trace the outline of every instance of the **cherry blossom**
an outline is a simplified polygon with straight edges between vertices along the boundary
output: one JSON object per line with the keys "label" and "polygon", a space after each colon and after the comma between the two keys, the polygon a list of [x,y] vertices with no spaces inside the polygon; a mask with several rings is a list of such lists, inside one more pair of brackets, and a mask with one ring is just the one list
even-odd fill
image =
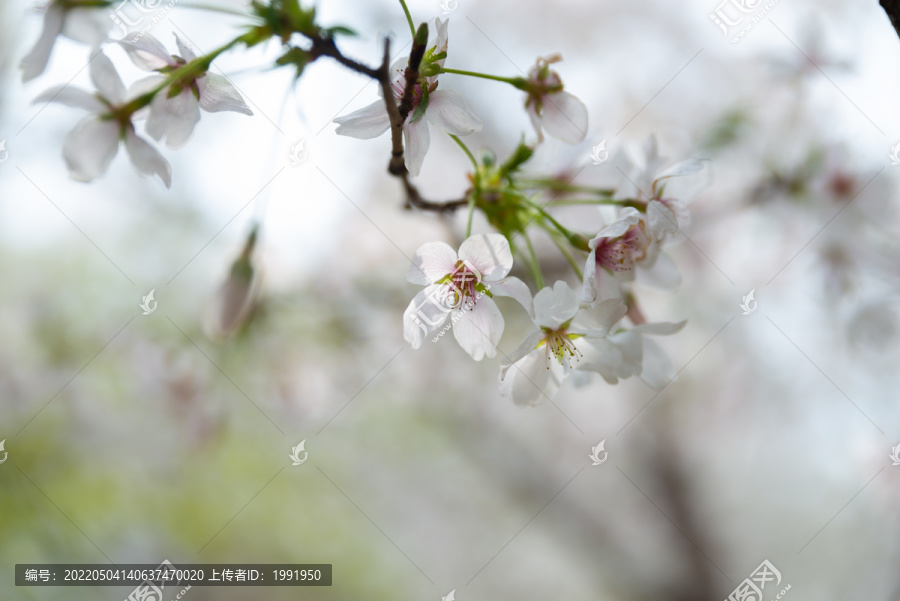
{"label": "cherry blossom", "polygon": [[96,1],[91,2],[83,0],[54,0],[42,6],[45,10],[42,33],[31,51],[22,60],[20,66],[23,71],[23,81],[27,82],[42,74],[47,65],[57,37],[62,35],[76,41],[98,48],[106,39],[111,23],[106,11],[99,10]]}
{"label": "cherry blossom", "polygon": [[599,373],[608,384],[616,384],[621,379],[638,376],[649,386],[657,390],[662,388],[676,375],[670,360],[663,347],[645,335],[671,335],[680,331],[686,325],[686,320],[678,323],[662,322],[644,324],[613,333],[606,337],[586,340],[581,348],[583,355],[579,367],[582,371]]}
{"label": "cherry blossom", "polygon": [[563,89],[562,81],[557,72],[550,69],[550,65],[561,61],[562,57],[557,54],[547,57],[539,58],[534,67],[530,70],[527,84],[528,94],[526,102],[526,109],[537,134],[539,142],[543,140],[543,129],[548,134],[565,142],[574,144],[584,140],[588,126],[588,112],[584,104],[576,97]]}
{"label": "cherry blossom", "polygon": [[63,147],[63,154],[71,176],[76,180],[90,182],[104,173],[119,150],[119,142],[123,143],[133,165],[143,175],[158,175],[168,188],[171,184],[171,166],[161,154],[135,133],[132,117],[133,112],[127,103],[125,86],[110,60],[101,52],[94,57],[90,65],[90,77],[98,91],[94,94],[73,87],[63,86],[49,89],[36,98],[34,102],[56,102],[77,108],[81,108],[91,112],[66,137]]}
{"label": "cherry blossom", "polygon": [[516,350],[503,360],[498,381],[500,393],[505,396],[511,395],[517,405],[535,405],[545,398],[553,398],[563,380],[579,367],[586,344],[597,343],[591,350],[592,361],[600,363],[598,347],[609,354],[604,359],[616,369],[623,361],[616,345],[602,343],[614,325],[626,315],[626,307],[620,298],[608,299],[587,307],[581,307],[578,297],[564,281],[557,281],[552,288],[544,287],[534,298],[534,328]]}
{"label": "cherry blossom", "polygon": [[[433,75],[419,80],[414,89],[413,107],[403,126],[406,166],[412,176],[418,175],[431,142],[428,123],[445,132],[459,136],[464,136],[481,130],[483,124],[469,109],[463,97],[457,91],[446,89],[438,90],[438,75]],[[385,133],[390,127],[390,120],[382,99],[356,111],[333,120],[338,123],[337,134],[363,139],[375,138]],[[405,89],[405,73],[409,58],[404,56],[391,66],[393,98],[399,102]],[[448,20],[435,19],[436,41],[430,48],[425,58],[446,53],[448,45]],[[445,59],[441,57],[432,63],[442,67]]]}
{"label": "cherry blossom", "polygon": [[423,245],[416,253],[407,276],[408,281],[425,287],[410,303],[404,314],[404,338],[417,350],[430,334],[441,327],[449,317],[453,319],[453,336],[463,349],[477,361],[485,356],[494,357],[505,323],[502,315],[492,296],[506,296],[515,299],[531,313],[531,295],[526,285],[516,277],[506,277],[514,263],[508,241],[499,233],[472,235],[462,243],[458,253],[444,242],[433,242]]}
{"label": "cherry blossom", "polygon": [[[165,137],[168,148],[179,148],[186,143],[200,119],[200,109],[210,112],[232,111],[248,115],[253,115],[236,88],[223,76],[206,72],[186,81],[181,80],[155,95],[150,105],[146,128],[148,134],[158,141]],[[132,93],[149,92],[159,87],[166,79],[166,74],[197,58],[195,54],[176,33],[175,38],[181,56],[170,55],[163,44],[148,33],[117,42],[124,48],[134,64],[143,70],[160,73],[136,82],[132,88]]]}

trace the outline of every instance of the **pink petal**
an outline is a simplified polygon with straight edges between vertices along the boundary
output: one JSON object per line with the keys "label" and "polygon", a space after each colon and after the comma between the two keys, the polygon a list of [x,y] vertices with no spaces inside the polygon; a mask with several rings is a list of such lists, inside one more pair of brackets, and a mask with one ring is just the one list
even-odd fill
{"label": "pink petal", "polygon": [[172,168],[166,159],[154,148],[134,133],[132,127],[126,132],[125,141],[125,146],[133,165],[143,175],[158,175],[168,189],[171,185]]}
{"label": "pink petal", "polygon": [[95,179],[104,173],[117,153],[119,144],[120,127],[117,122],[110,120],[104,120],[96,115],[91,115],[80,122],[67,136],[63,145],[63,153],[71,177],[79,181],[88,182]]}
{"label": "pink petal", "polygon": [[541,117],[541,124],[548,134],[570,144],[578,143],[584,140],[588,126],[588,112],[584,104],[577,98],[566,91],[547,95],[543,99],[543,109]]}

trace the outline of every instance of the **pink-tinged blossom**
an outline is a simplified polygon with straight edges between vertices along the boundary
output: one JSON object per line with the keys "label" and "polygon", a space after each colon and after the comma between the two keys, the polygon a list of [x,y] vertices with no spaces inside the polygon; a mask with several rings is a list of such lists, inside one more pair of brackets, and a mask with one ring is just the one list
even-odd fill
{"label": "pink-tinged blossom", "polygon": [[574,144],[584,140],[588,126],[588,115],[587,108],[577,97],[565,91],[560,77],[557,72],[550,69],[550,65],[561,61],[562,57],[558,54],[539,59],[530,71],[527,85],[528,95],[526,102],[526,110],[538,136],[538,142],[543,141],[543,130],[549,135],[568,143]]}
{"label": "pink-tinged blossom", "polygon": [[[147,133],[157,141],[165,137],[168,148],[179,148],[186,143],[200,119],[200,109],[208,112],[231,111],[249,115],[253,115],[236,88],[223,76],[207,72],[198,75],[191,81],[181,80],[176,84],[179,88],[173,91],[171,86],[162,90],[155,95],[150,105],[146,126]],[[148,33],[117,42],[124,48],[134,64],[143,70],[159,73],[134,83],[131,91],[132,95],[153,91],[165,82],[166,74],[196,59],[196,54],[175,34],[175,40],[181,56],[170,55],[162,43]]]}
{"label": "pink-tinged blossom", "polygon": [[426,338],[444,325],[448,318],[452,318],[454,337],[463,349],[476,360],[481,360],[484,356],[493,357],[504,328],[504,319],[492,296],[506,296],[515,299],[531,313],[531,296],[526,284],[517,278],[507,276],[514,262],[508,242],[503,235],[494,233],[473,236],[462,242],[458,253],[442,241],[424,244],[416,253],[407,276],[408,281],[425,287],[410,303],[404,314],[404,338],[415,349],[420,348]]}

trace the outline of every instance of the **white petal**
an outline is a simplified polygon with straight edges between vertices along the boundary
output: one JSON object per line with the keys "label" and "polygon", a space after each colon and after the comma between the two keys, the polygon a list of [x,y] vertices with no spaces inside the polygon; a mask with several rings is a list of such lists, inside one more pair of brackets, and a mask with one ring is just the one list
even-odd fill
{"label": "white petal", "polygon": [[570,331],[583,334],[592,337],[601,337],[606,336],[614,325],[625,316],[627,309],[625,303],[619,298],[605,300],[593,306],[578,311],[572,321]]}
{"label": "white petal", "polygon": [[117,42],[126,52],[131,60],[137,67],[146,71],[154,71],[176,64],[163,44],[149,33],[141,35],[132,35]]}
{"label": "white petal", "polygon": [[95,7],[93,8],[72,8],[67,10],[62,31],[63,35],[81,43],[87,44],[94,48],[99,47],[107,38],[107,34],[112,23],[107,10]]}
{"label": "white petal", "polygon": [[113,64],[110,60],[102,51],[95,55],[90,64],[90,73],[92,81],[97,88],[101,96],[115,105],[125,99],[125,87]]}
{"label": "white petal", "polygon": [[126,132],[125,145],[132,163],[142,175],[158,175],[168,189],[171,185],[171,178],[172,168],[166,159],[154,148],[134,133],[132,127]]}
{"label": "white petal", "polygon": [[63,146],[63,152],[71,177],[79,181],[90,182],[104,173],[117,153],[120,137],[120,126],[116,121],[99,119],[99,116],[93,115],[82,120],[67,136]]}
{"label": "white petal", "polygon": [[642,370],[640,375],[641,379],[649,386],[657,390],[661,390],[665,385],[675,377],[676,373],[671,361],[663,348],[656,342],[648,338],[643,338],[643,357]]}
{"label": "white petal", "polygon": [[196,54],[190,46],[184,43],[180,36],[179,37],[177,33],[173,33],[176,40],[176,44],[179,50],[180,56],[189,62],[197,58]]}
{"label": "white petal", "polygon": [[459,258],[478,271],[482,280],[489,281],[499,280],[506,276],[512,268],[513,260],[509,242],[504,235],[497,233],[477,234],[470,237],[461,244],[459,251]]}
{"label": "white petal", "polygon": [[444,131],[459,136],[463,136],[482,130],[482,123],[469,109],[462,96],[454,90],[437,90],[429,95],[429,101],[424,116],[432,123]]}
{"label": "white petal", "polygon": [[183,146],[187,141],[200,117],[199,104],[191,89],[184,89],[177,95],[171,98],[167,98],[167,89],[160,92],[151,103],[150,112],[146,127],[147,133],[158,141],[165,135],[168,148],[174,149]]}
{"label": "white petal", "polygon": [[544,139],[543,135],[541,118],[537,112],[535,103],[532,102],[526,105],[526,111],[534,129],[537,135],[537,143],[541,143]]}
{"label": "white petal", "polygon": [[453,312],[453,316],[456,320],[453,326],[454,337],[460,345],[474,360],[479,361],[485,356],[494,357],[496,353],[498,343],[502,335],[504,327],[504,320],[499,309],[491,298],[485,296],[479,298],[472,309],[458,309]]}
{"label": "white petal", "polygon": [[361,139],[371,139],[381,135],[390,128],[390,120],[383,101],[379,100],[363,108],[346,115],[335,118],[334,122],[340,124],[334,133]]}
{"label": "white petal", "polygon": [[40,37],[30,52],[22,59],[20,66],[23,71],[23,81],[27,82],[40,75],[45,70],[56,39],[62,29],[64,16],[62,9],[53,5],[48,8],[43,21],[43,27]]}
{"label": "white petal", "polygon": [[675,214],[665,205],[658,201],[652,201],[648,204],[647,211],[647,217],[651,232],[655,240],[661,240],[665,234],[674,234],[678,229],[678,223]]}
{"label": "white petal", "polygon": [[[613,343],[605,338],[586,338],[577,346],[582,355],[576,369],[599,373],[609,384],[616,384],[619,379],[619,374],[623,360],[623,355],[619,348]],[[628,377],[627,373],[624,377]]]}
{"label": "white petal", "polygon": [[614,372],[618,378],[625,379],[635,375],[640,375],[642,370],[643,352],[643,348],[642,337],[632,329],[628,331],[621,332],[609,337],[608,340],[615,344],[616,348],[621,354],[621,362],[615,367]]}
{"label": "white petal", "polygon": [[422,117],[417,120],[406,124],[403,129],[404,137],[406,145],[406,151],[405,162],[411,176],[415,177],[419,175],[426,154],[430,145],[430,137],[427,120]]}
{"label": "white petal", "polygon": [[570,144],[574,144],[584,140],[588,126],[588,114],[587,109],[583,103],[573,95],[563,91],[558,93],[550,94],[543,98],[543,110],[541,116],[541,123],[548,134]]}
{"label": "white petal", "polygon": [[512,367],[513,372],[506,377],[511,378],[513,400],[516,405],[525,406],[534,406],[555,395],[558,387],[548,367],[547,353],[544,347],[533,352]]}
{"label": "white petal", "polygon": [[579,308],[578,298],[565,282],[557,281],[552,288],[546,287],[537,293],[534,298],[535,321],[539,326],[557,330],[561,325],[574,317]]}
{"label": "white petal", "polygon": [[197,80],[200,95],[200,107],[207,112],[232,111],[251,116],[253,112],[244,101],[241,95],[231,82],[224,76],[209,73]]}
{"label": "white petal", "polygon": [[518,278],[514,277],[508,277],[498,281],[485,284],[488,290],[495,296],[503,296],[512,298],[521,304],[526,310],[531,318],[534,319],[534,312],[533,301],[530,290],[526,284]]}
{"label": "white petal", "polygon": [[592,244],[591,250],[586,261],[583,272],[584,274],[580,296],[581,302],[588,303],[593,303],[598,297],[598,286],[600,275],[598,272],[600,268],[596,263],[596,251]]}
{"label": "white petal", "polygon": [[506,376],[513,364],[518,362],[530,353],[534,352],[541,341],[544,335],[542,331],[538,329],[534,329],[529,334],[517,348],[506,356],[501,362],[500,380],[504,380]]}
{"label": "white petal", "polygon": [[698,173],[706,166],[707,161],[695,158],[692,158],[687,160],[677,163],[669,167],[656,176],[655,181],[659,182],[665,179]]}
{"label": "white petal", "polygon": [[[126,95],[126,99],[130,100],[136,98],[153,90],[165,81],[165,77],[161,75],[152,75],[136,81],[129,86]],[[165,92],[160,92],[161,96],[165,94]]]}
{"label": "white petal", "polygon": [[416,284],[427,286],[433,284],[456,269],[457,260],[457,253],[446,243],[438,241],[424,244],[416,252],[407,275],[407,281]]}
{"label": "white petal", "polygon": [[410,303],[404,313],[403,320],[404,339],[411,344],[414,349],[420,348],[425,339],[444,324],[449,314],[445,307],[440,306],[435,300],[439,286],[432,285],[419,292]]}
{"label": "white petal", "polygon": [[637,224],[641,221],[642,215],[638,210],[632,207],[625,207],[621,212],[619,217],[616,221],[602,229],[595,238],[590,241],[589,245],[592,249],[596,247],[602,238],[615,238],[621,236],[626,233],[631,226]]}
{"label": "white petal", "polygon": [[95,113],[104,111],[106,107],[95,95],[74,87],[65,85],[51,88],[43,92],[34,99],[33,103],[44,102],[56,102],[71,107],[84,109]]}

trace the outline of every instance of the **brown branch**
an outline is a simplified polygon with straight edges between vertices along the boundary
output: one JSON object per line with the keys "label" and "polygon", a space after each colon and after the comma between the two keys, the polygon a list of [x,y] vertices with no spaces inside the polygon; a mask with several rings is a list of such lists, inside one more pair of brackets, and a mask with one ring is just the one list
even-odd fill
{"label": "brown branch", "polygon": [[399,107],[394,97],[390,71],[390,40],[386,38],[382,60],[378,68],[374,69],[344,56],[330,37],[318,38],[310,38],[314,47],[309,51],[314,60],[319,56],[328,56],[353,71],[366,75],[379,83],[390,122],[392,149],[387,171],[392,175],[401,179],[406,193],[405,209],[416,208],[421,210],[442,213],[453,213],[457,208],[468,205],[468,197],[442,202],[429,201],[424,198],[410,179],[409,172],[405,164],[405,154],[403,140],[403,127],[413,107],[415,87],[419,78],[419,68],[427,46],[427,42],[418,33],[414,41],[405,75],[405,86]]}
{"label": "brown branch", "polygon": [[887,14],[897,33],[900,37],[900,0],[880,0],[880,4]]}

